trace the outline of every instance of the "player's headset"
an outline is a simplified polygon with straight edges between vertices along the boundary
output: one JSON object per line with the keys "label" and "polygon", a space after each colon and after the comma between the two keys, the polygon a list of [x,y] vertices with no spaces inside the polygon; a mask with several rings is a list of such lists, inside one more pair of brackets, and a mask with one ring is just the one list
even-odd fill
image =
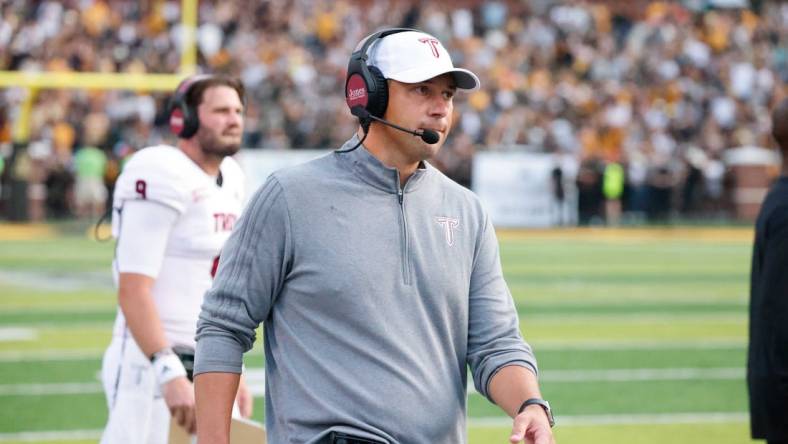
{"label": "player's headset", "polygon": [[215,77],[210,74],[199,74],[184,79],[178,86],[169,104],[169,124],[171,132],[180,138],[187,139],[193,136],[199,130],[199,119],[197,109],[189,105],[186,100],[190,88],[200,81],[207,80]]}
{"label": "player's headset", "polygon": [[346,102],[353,114],[358,117],[362,125],[369,125],[369,119],[354,110],[359,106],[375,117],[382,118],[386,110],[388,102],[388,84],[383,74],[377,67],[368,65],[368,50],[372,44],[378,40],[390,35],[402,32],[412,31],[419,32],[418,30],[406,28],[390,28],[376,32],[365,39],[358,50],[352,53],[349,61],[345,86]]}

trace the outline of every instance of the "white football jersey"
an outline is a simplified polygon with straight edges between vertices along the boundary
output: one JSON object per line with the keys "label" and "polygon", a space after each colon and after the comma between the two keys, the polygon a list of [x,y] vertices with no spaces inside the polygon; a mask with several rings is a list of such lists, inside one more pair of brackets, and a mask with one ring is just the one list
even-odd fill
{"label": "white football jersey", "polygon": [[[194,346],[194,336],[204,294],[210,288],[216,269],[220,252],[242,210],[244,185],[243,171],[232,157],[226,157],[220,165],[221,185],[217,184],[217,178],[210,176],[179,149],[171,146],[160,145],[140,150],[128,161],[116,183],[113,199],[112,233],[115,238],[120,237],[123,207],[130,201],[147,201],[175,210],[177,216],[167,239],[163,257],[151,257],[149,262],[144,253],[146,246],[132,244],[137,251],[134,255],[153,264],[161,263],[160,267],[131,264],[116,256],[114,263],[115,279],[121,271],[151,275],[155,280],[152,292],[165,333],[170,343]],[[119,308],[114,330],[115,335],[125,335],[126,323],[122,312]],[[126,226],[122,233],[135,233]],[[157,206],[146,207],[155,211]]]}

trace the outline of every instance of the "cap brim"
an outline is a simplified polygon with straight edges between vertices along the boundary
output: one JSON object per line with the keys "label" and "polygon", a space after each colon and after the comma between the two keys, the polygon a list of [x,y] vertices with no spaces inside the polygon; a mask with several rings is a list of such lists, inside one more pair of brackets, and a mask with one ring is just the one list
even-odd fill
{"label": "cap brim", "polygon": [[388,75],[387,78],[395,80],[404,83],[416,83],[425,81],[447,73],[451,73],[455,79],[457,88],[467,90],[477,90],[480,86],[480,82],[477,76],[472,72],[468,70],[460,68],[456,68],[444,71],[444,70],[431,71],[426,69],[418,68],[403,71],[395,74]]}

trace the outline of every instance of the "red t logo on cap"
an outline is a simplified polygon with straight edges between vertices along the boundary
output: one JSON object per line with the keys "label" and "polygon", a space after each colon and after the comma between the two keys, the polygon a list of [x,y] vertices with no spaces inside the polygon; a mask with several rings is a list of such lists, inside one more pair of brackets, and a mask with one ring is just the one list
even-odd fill
{"label": "red t logo on cap", "polygon": [[419,39],[420,42],[430,44],[433,55],[438,59],[440,55],[437,47],[440,43],[437,39],[431,38],[423,38]]}

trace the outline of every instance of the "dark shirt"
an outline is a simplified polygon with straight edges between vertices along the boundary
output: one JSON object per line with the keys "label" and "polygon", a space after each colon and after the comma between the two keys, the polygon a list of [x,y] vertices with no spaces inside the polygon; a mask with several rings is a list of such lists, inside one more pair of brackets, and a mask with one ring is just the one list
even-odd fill
{"label": "dark shirt", "polygon": [[781,440],[788,439],[788,177],[781,177],[770,190],[762,206],[756,224],[755,242],[752,260],[750,313],[750,343],[748,353],[748,370],[747,374],[750,402],[752,437],[758,439]]}

